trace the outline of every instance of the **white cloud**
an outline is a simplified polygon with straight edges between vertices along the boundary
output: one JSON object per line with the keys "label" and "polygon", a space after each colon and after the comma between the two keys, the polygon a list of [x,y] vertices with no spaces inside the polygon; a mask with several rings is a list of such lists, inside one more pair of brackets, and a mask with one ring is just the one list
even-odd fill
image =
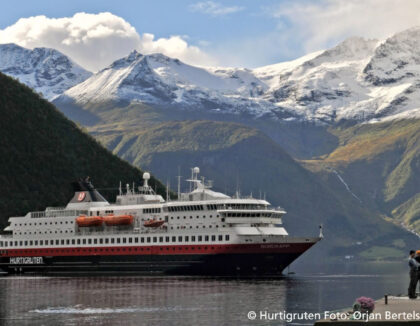
{"label": "white cloud", "polygon": [[133,26],[120,17],[107,12],[98,14],[78,13],[72,17],[56,18],[49,18],[45,16],[39,16],[19,19],[16,23],[0,31],[0,43],[15,43],[27,48],[42,47],[48,47],[57,49],[70,57],[87,69],[96,71],[106,66],[115,60],[127,55],[135,48],[143,54],[159,52],[171,57],[175,57],[188,63],[199,65],[208,65],[215,64],[215,60],[196,46],[190,45],[185,41],[185,37],[177,36],[156,39],[153,34],[146,33],[139,35]]}
{"label": "white cloud", "polygon": [[200,2],[193,4],[189,5],[189,9],[194,12],[199,12],[215,16],[221,16],[241,11],[245,8],[244,7],[238,6],[230,6],[232,7],[224,6],[219,3],[211,1],[203,1],[205,2]]}
{"label": "white cloud", "polygon": [[400,31],[420,24],[420,1],[415,0],[323,0],[318,2],[308,1],[298,2],[292,1],[283,3],[273,8],[268,8],[269,15],[279,18],[279,30],[293,34],[303,42],[306,51],[312,51],[330,46],[350,36],[360,36],[370,38],[384,38]]}

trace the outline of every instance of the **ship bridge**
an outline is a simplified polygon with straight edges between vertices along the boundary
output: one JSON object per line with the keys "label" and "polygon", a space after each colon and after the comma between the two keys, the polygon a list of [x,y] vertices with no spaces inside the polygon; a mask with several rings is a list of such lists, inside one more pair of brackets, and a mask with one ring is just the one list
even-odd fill
{"label": "ship bridge", "polygon": [[233,224],[272,224],[277,225],[282,224],[282,217],[286,212],[283,210],[259,209],[225,209],[221,210],[217,210],[226,223]]}

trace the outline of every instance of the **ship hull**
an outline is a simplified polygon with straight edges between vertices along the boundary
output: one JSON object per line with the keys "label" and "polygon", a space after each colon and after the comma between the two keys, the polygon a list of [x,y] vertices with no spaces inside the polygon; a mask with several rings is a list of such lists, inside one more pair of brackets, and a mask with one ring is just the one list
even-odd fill
{"label": "ship hull", "polygon": [[45,256],[40,252],[35,251],[30,255],[21,257],[18,252],[12,257],[2,257],[0,261],[0,267],[10,274],[20,273],[27,274],[54,275],[120,275],[124,274],[133,275],[196,275],[219,276],[250,276],[254,277],[269,276],[281,276],[284,269],[313,245],[316,241],[288,244],[286,248],[284,244],[278,245],[265,245],[243,248],[233,248],[229,250],[207,246],[214,252],[198,252],[185,248],[176,248],[174,253],[166,254],[165,251],[171,251],[164,248],[155,248],[146,254],[137,254],[128,248],[121,254],[107,254],[75,255]]}

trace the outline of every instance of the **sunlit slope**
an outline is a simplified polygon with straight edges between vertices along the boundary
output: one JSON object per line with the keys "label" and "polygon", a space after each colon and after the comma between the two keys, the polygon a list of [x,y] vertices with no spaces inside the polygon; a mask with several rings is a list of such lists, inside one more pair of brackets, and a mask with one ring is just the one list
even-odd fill
{"label": "sunlit slope", "polygon": [[372,124],[367,124],[331,129],[330,131],[339,138],[339,145],[333,152],[326,156],[316,160],[306,161],[307,166],[314,171],[324,170],[329,172],[333,169],[338,172],[356,195],[368,206],[378,210],[392,218],[398,223],[403,223],[420,233],[420,203],[419,199],[420,189],[420,120],[412,119]]}

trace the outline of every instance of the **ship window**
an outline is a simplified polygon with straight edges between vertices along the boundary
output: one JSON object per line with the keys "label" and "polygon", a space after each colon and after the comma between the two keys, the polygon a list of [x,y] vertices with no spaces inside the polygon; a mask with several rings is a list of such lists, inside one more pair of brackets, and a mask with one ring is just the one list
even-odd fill
{"label": "ship window", "polygon": [[100,238],[99,241],[100,244],[103,244],[103,238]]}
{"label": "ship window", "polygon": [[124,238],[122,239],[124,244],[125,242],[126,244],[126,240],[128,239]]}
{"label": "ship window", "polygon": [[223,241],[223,236],[221,235],[219,235],[218,238],[219,241]]}
{"label": "ship window", "polygon": [[198,241],[201,242],[202,240],[202,236],[198,236]]}
{"label": "ship window", "polygon": [[194,242],[195,242],[195,236],[191,236],[191,241]]}
{"label": "ship window", "polygon": [[189,240],[189,236],[185,236],[185,242],[188,242]]}
{"label": "ship window", "polygon": [[13,242],[10,242],[10,246],[13,247]]}
{"label": "ship window", "polygon": [[205,241],[209,241],[209,236],[207,234],[205,237]]}
{"label": "ship window", "polygon": [[88,244],[92,244],[92,239],[88,239]]}
{"label": "ship window", "polygon": [[163,237],[159,237],[159,242],[163,242]]}
{"label": "ship window", "polygon": [[115,240],[114,238],[111,238],[111,244],[114,244]]}
{"label": "ship window", "polygon": [[72,239],[72,245],[75,245],[75,239]]}
{"label": "ship window", "polygon": [[80,245],[80,239],[77,239],[77,244]]}
{"label": "ship window", "polygon": [[28,245],[28,241],[25,241],[24,244],[26,247]]}
{"label": "ship window", "polygon": [[139,242],[139,238],[137,237],[133,238],[135,239],[135,243],[138,243]]}
{"label": "ship window", "polygon": [[229,241],[230,237],[229,235],[225,235],[225,240],[228,241]]}
{"label": "ship window", "polygon": [[147,243],[150,243],[151,242],[151,238],[149,237],[147,237]]}
{"label": "ship window", "polygon": [[86,239],[83,239],[83,244],[86,244]]}
{"label": "ship window", "polygon": [[179,236],[178,238],[178,242],[182,242],[182,236]]}
{"label": "ship window", "polygon": [[216,240],[216,236],[214,234],[212,237],[212,241],[215,241]]}
{"label": "ship window", "polygon": [[128,237],[129,243],[132,243],[132,238],[130,237],[129,239]]}
{"label": "ship window", "polygon": [[176,237],[174,235],[172,238],[172,242],[176,242]]}
{"label": "ship window", "polygon": [[66,245],[69,245],[70,244],[70,240],[68,238],[66,241]]}
{"label": "ship window", "polygon": [[144,243],[144,238],[142,236],[141,241],[141,243]]}
{"label": "ship window", "polygon": [[58,245],[59,245],[59,240],[56,240],[55,244]]}
{"label": "ship window", "polygon": [[30,246],[32,246],[33,245],[33,241],[30,241]]}
{"label": "ship window", "polygon": [[105,244],[108,244],[109,242],[109,238],[105,238]]}
{"label": "ship window", "polygon": [[116,239],[118,244],[122,241],[120,240],[122,239],[118,238]]}
{"label": "ship window", "polygon": [[170,242],[170,237],[166,236],[168,237],[165,237],[165,241],[168,242]]}
{"label": "ship window", "polygon": [[156,243],[157,241],[157,237],[153,237],[153,242]]}

